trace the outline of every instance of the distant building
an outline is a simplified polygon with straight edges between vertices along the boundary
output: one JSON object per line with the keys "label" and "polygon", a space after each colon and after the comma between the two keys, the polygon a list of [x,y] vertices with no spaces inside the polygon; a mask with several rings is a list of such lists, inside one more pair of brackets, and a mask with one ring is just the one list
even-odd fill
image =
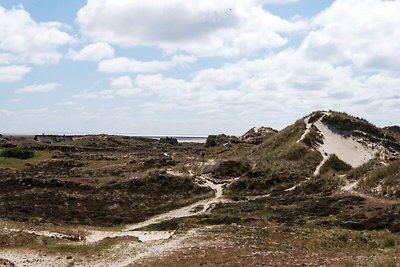
{"label": "distant building", "polygon": [[74,137],[73,136],[59,135],[47,135],[43,134],[41,135],[35,135],[34,140],[43,143],[50,144],[65,141],[73,141]]}

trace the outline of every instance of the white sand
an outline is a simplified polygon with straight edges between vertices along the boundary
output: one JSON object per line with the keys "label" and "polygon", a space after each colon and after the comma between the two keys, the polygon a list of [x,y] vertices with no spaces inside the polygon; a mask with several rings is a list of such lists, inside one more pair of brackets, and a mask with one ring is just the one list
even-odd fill
{"label": "white sand", "polygon": [[320,145],[319,150],[323,156],[328,155],[334,154],[340,159],[350,165],[354,168],[358,167],[365,163],[374,158],[377,151],[362,144],[352,137],[345,138],[341,135],[335,133],[330,130],[326,125],[322,123],[320,118],[314,125],[316,126],[323,136],[323,140],[324,144]]}
{"label": "white sand", "polygon": [[144,242],[148,242],[158,240],[164,240],[168,239],[172,236],[174,235],[175,231],[126,231],[122,232],[112,231],[92,231],[90,235],[87,236],[85,241],[88,243],[92,243],[100,241],[106,238],[127,237],[137,237],[140,241]]}

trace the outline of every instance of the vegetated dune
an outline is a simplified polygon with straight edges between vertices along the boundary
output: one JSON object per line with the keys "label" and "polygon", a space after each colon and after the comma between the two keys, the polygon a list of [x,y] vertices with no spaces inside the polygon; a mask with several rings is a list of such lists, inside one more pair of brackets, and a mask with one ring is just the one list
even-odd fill
{"label": "vegetated dune", "polygon": [[[67,264],[72,264],[71,258],[65,255],[72,252],[75,266],[134,264],[167,266],[182,259],[170,255],[190,255],[194,263],[203,259],[208,266],[221,264],[220,251],[224,255],[240,244],[245,244],[237,252],[240,257],[231,256],[233,266],[239,266],[243,259],[251,259],[250,267],[272,258],[287,266],[297,265],[292,255],[305,255],[312,252],[313,262],[323,264],[334,261],[326,260],[350,255],[385,254],[389,249],[397,255],[396,245],[400,243],[400,164],[400,145],[394,128],[381,129],[364,120],[344,113],[319,111],[312,113],[280,131],[265,127],[251,129],[240,137],[223,135],[209,136],[206,144],[163,144],[155,140],[110,136],[84,136],[75,140],[51,144],[44,144],[30,140],[10,140],[0,143],[0,147],[27,146],[35,150],[35,157],[29,160],[9,159],[0,160],[0,213],[6,225],[0,232],[0,258],[12,255],[14,248],[24,248],[30,251],[39,250],[44,253],[60,253]],[[82,230],[77,242],[67,239],[76,235],[67,234],[63,228],[72,226],[78,231]],[[209,251],[209,257],[201,258],[205,251]]]}

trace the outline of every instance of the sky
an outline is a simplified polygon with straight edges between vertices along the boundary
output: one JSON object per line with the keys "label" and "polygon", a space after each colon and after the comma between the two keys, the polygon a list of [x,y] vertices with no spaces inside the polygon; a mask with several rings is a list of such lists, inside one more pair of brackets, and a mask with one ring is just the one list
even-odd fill
{"label": "sky", "polygon": [[117,0],[0,0],[0,133],[28,134],[51,133],[71,133],[159,135],[205,135],[222,133],[240,135],[252,127],[267,126],[280,130],[315,110],[338,110],[362,117],[379,126],[400,125],[400,1],[366,0],[195,0]]}

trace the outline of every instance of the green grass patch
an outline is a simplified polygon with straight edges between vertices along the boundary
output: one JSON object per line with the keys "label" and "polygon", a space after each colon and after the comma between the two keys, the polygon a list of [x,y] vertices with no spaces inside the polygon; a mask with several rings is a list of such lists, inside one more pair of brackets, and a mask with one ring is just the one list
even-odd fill
{"label": "green grass patch", "polygon": [[24,168],[27,164],[33,164],[33,165],[45,160],[51,159],[52,155],[52,153],[48,151],[35,151],[34,156],[28,159],[21,159],[17,158],[7,157],[0,156],[0,167],[4,167],[11,168],[20,169]]}
{"label": "green grass patch", "polygon": [[34,152],[32,149],[25,147],[13,147],[11,148],[7,148],[3,149],[0,153],[0,156],[7,158],[14,158],[26,160],[27,159],[34,157]]}

